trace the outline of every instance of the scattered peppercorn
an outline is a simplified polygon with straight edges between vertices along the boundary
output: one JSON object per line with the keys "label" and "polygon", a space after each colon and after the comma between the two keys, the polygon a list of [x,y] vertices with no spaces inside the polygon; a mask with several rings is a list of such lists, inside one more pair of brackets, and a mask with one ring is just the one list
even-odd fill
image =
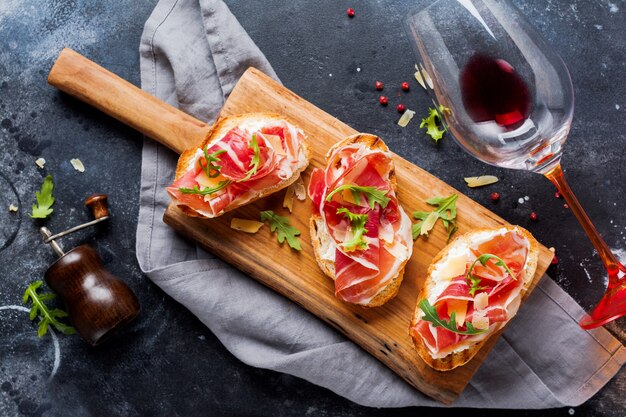
{"label": "scattered peppercorn", "polygon": [[347,16],[351,18],[355,16],[355,10],[352,8],[348,8],[346,14],[347,12]]}
{"label": "scattered peppercorn", "polygon": [[568,207],[570,206],[566,203],[562,206],[566,209],[570,208]]}
{"label": "scattered peppercorn", "polygon": [[533,211],[530,215],[530,219],[534,221],[537,221],[538,217],[536,213],[534,212]]}
{"label": "scattered peppercorn", "polygon": [[552,261],[551,259],[551,264],[554,265],[558,264],[558,257],[555,255],[554,254]]}
{"label": "scattered peppercorn", "polygon": [[410,90],[410,86],[408,82],[403,82],[401,85],[402,90],[404,91],[408,91]]}
{"label": "scattered peppercorn", "polygon": [[375,83],[375,89],[379,91],[383,90],[384,86],[383,82],[377,81]]}
{"label": "scattered peppercorn", "polygon": [[405,105],[401,104],[398,104],[397,107],[397,111],[400,113],[404,113],[406,109]]}
{"label": "scattered peppercorn", "polygon": [[558,190],[555,194],[555,198],[562,198],[562,197],[559,191]]}
{"label": "scattered peppercorn", "polygon": [[379,103],[383,106],[387,106],[388,102],[388,100],[386,96],[380,96],[379,99]]}
{"label": "scattered peppercorn", "polygon": [[500,197],[500,194],[497,192],[492,192],[489,197],[491,201],[495,202],[499,201]]}

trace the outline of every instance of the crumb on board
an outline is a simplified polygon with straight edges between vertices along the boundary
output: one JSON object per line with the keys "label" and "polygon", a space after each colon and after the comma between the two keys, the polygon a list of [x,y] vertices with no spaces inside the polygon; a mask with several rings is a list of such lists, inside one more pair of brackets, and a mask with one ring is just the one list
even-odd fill
{"label": "crumb on board", "polygon": [[302,179],[302,177],[299,177],[293,185],[294,185],[294,193],[296,198],[300,201],[304,201],[306,198],[306,191],[304,183]]}

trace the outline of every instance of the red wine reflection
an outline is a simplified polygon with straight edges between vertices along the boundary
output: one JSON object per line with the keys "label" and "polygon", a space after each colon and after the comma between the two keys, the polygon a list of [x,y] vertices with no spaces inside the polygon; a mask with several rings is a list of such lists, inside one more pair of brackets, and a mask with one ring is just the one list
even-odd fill
{"label": "red wine reflection", "polygon": [[531,109],[531,98],[526,83],[509,63],[502,59],[497,59],[481,54],[474,54],[468,61],[462,70],[460,76],[460,84],[463,103],[467,112],[474,122],[483,122],[494,121],[499,125],[509,129],[514,129],[520,126],[529,116]]}

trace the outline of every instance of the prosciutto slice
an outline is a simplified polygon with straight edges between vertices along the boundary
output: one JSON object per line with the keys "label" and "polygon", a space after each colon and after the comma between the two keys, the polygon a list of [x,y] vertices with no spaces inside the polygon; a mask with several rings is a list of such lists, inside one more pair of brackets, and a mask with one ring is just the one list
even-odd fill
{"label": "prosciutto slice", "polygon": [[[285,121],[271,120],[266,126],[256,127],[239,126],[227,131],[220,139],[212,143],[207,149],[207,154],[214,154],[220,160],[211,164],[220,167],[218,171],[211,171],[212,178],[207,177],[203,169],[207,164],[203,149],[197,149],[184,174],[166,189],[178,206],[184,206],[206,217],[216,217],[227,211],[229,207],[243,204],[257,196],[260,191],[272,187],[289,178],[306,162],[305,150],[303,145],[304,133]],[[192,189],[196,186],[199,190],[216,187],[222,183],[226,183],[224,187],[208,195],[184,193],[180,189]],[[258,155],[251,144],[254,135],[258,149]],[[255,156],[258,156],[258,165],[255,170]]]}
{"label": "prosciutto slice", "polygon": [[[524,270],[529,252],[529,245],[524,236],[513,230],[508,230],[503,233],[497,234],[485,241],[469,247],[467,251],[466,271],[480,255],[489,253],[497,256],[505,262],[513,274],[513,277],[502,267],[495,265],[496,260],[490,259],[484,267],[478,261],[472,270],[472,275],[480,277],[480,288],[474,295],[470,295],[470,287],[464,274],[449,280],[443,290],[429,296],[429,301],[436,309],[440,318],[449,322],[452,309],[458,318],[459,314],[466,316],[463,323],[458,323],[457,328],[461,330],[467,330],[466,323],[471,323],[476,315],[487,318],[491,329],[508,320],[515,314],[519,305],[519,297],[523,284]],[[462,335],[441,327],[436,327],[430,322],[419,320],[409,331],[414,338],[421,338],[433,357],[441,357],[469,346],[470,342],[476,342],[488,336],[489,332],[476,335]],[[475,295],[486,292],[488,303],[478,312],[474,306]],[[463,306],[462,311],[458,310],[459,306]]]}
{"label": "prosciutto slice", "polygon": [[[359,143],[335,149],[328,159],[329,163],[325,171],[317,168],[312,173],[308,193],[313,203],[313,214],[321,216],[325,230],[322,233],[327,233],[332,241],[334,252],[331,257],[335,265],[335,294],[339,299],[356,304],[366,304],[385,288],[386,284],[395,276],[403,262],[410,257],[412,246],[410,231],[410,220],[400,207],[390,181],[390,174],[394,168],[390,153],[379,150],[373,150]],[[367,216],[364,239],[367,243],[367,247],[348,251],[342,245],[353,236],[351,221],[343,214],[337,212],[341,209],[347,209],[352,213]],[[373,187],[385,194],[390,200],[384,207],[377,203],[372,207],[365,196],[360,195],[360,199],[355,199],[353,194],[348,190],[334,193],[329,202],[326,197],[336,189],[345,185]]]}

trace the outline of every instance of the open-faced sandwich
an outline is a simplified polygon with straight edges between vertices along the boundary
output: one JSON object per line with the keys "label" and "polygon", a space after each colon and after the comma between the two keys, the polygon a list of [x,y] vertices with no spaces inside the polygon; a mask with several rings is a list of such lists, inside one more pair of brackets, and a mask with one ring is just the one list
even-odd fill
{"label": "open-faced sandwich", "polygon": [[331,148],[326,157],[328,164],[325,170],[315,169],[312,174],[308,192],[313,204],[313,211],[310,223],[310,231],[316,259],[323,272],[335,281],[335,296],[342,300],[369,307],[380,306],[395,296],[401,283],[405,265],[412,253],[411,221],[398,203],[395,171],[391,153],[380,138],[367,134],[356,134],[338,143]]}
{"label": "open-faced sandwich", "polygon": [[297,180],[300,174],[308,165],[308,155],[304,132],[279,115],[264,113],[251,113],[242,115],[225,117],[217,120],[203,143],[197,148],[187,150],[181,154],[178,162],[175,181],[167,190],[175,203],[189,216],[212,218],[285,188]]}
{"label": "open-faced sandwich", "polygon": [[516,313],[521,303],[521,298],[531,284],[536,270],[538,257],[538,243],[529,232],[518,226],[504,226],[494,229],[473,231],[457,238],[442,250],[435,258],[429,269],[427,278],[418,297],[417,305],[409,332],[419,354],[428,365],[440,371],[446,371],[467,363],[480,349],[489,337],[507,324]]}

